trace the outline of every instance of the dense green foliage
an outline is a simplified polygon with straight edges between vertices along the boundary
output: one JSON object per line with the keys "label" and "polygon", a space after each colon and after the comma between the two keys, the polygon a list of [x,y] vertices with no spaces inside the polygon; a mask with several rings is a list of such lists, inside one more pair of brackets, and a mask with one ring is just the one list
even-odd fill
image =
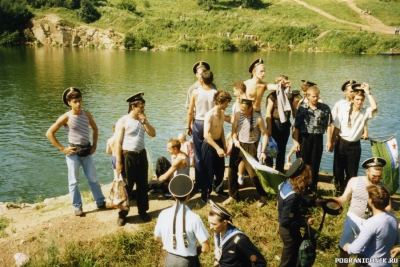
{"label": "dense green foliage", "polygon": [[86,23],[90,23],[95,21],[99,19],[101,16],[101,15],[94,6],[92,2],[88,0],[82,0],[80,4],[81,7],[80,8],[78,11],[78,15],[81,20]]}
{"label": "dense green foliage", "polygon": [[33,7],[35,8],[48,7],[64,7],[70,9],[78,9],[80,6],[80,0],[27,0],[28,4]]}
{"label": "dense green foliage", "polygon": [[26,2],[22,0],[18,1],[10,0],[0,0],[0,45],[19,45],[23,41],[28,40],[24,35],[23,31],[28,25],[33,15],[26,6]]}
{"label": "dense green foliage", "polygon": [[[0,0],[3,5],[23,7],[16,13],[23,15],[22,9],[32,16],[24,1],[28,1],[30,7],[41,7],[32,10],[39,17],[53,12],[61,18],[60,25],[76,27],[85,22],[102,29],[113,27],[115,31],[126,35],[125,46],[130,49],[139,49],[143,47],[165,47],[169,50],[192,51],[208,50],[219,51],[295,50],[348,52],[355,53],[373,53],[393,48],[400,51],[399,41],[393,35],[365,32],[360,33],[359,27],[330,20],[318,13],[291,1],[267,0],[173,0],[167,1],[157,0],[50,0]],[[353,10],[344,2],[339,3],[335,0],[304,0],[304,1],[346,21],[355,22],[363,21],[363,16]],[[387,16],[391,11],[395,14],[400,12],[400,4],[396,2],[383,2],[379,0],[355,0],[357,6],[371,10],[379,18],[385,17],[390,23],[395,23],[399,16]],[[0,44],[20,44],[26,40],[22,30],[10,27],[0,31]],[[23,20],[12,14],[12,20],[23,29],[26,24],[19,23]],[[11,26],[12,23],[0,23],[0,29],[5,25]],[[369,40],[361,41],[366,35]],[[4,22],[5,16],[0,16]],[[383,7],[378,10],[377,5]]]}
{"label": "dense green foliage", "polygon": [[123,10],[127,10],[131,12],[135,12],[136,11],[136,7],[137,5],[135,1],[131,0],[120,0],[120,2],[115,6],[118,8]]}

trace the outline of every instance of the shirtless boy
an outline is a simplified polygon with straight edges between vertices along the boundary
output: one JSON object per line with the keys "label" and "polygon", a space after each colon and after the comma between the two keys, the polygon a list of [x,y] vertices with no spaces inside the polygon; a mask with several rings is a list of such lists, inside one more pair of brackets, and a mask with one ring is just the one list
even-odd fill
{"label": "shirtless boy", "polygon": [[[224,123],[224,111],[228,106],[232,98],[227,91],[219,90],[215,93],[214,98],[215,106],[206,113],[204,121],[204,139],[201,150],[201,154],[204,164],[204,178],[201,189],[202,190],[201,197],[202,201],[207,203],[212,187],[216,192],[217,194],[224,195],[222,186],[220,186],[223,178],[225,162],[224,158],[226,155],[226,148],[223,125]],[[214,182],[214,174],[216,178]]]}

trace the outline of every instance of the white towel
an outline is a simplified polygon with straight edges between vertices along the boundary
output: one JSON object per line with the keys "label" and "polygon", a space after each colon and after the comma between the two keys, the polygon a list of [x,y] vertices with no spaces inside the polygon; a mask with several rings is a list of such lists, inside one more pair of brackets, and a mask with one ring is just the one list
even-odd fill
{"label": "white towel", "polygon": [[281,123],[285,123],[288,120],[287,111],[291,112],[291,106],[290,102],[288,98],[292,96],[292,92],[290,87],[284,88],[283,88],[279,82],[278,87],[276,92],[277,96],[277,103],[278,111]]}

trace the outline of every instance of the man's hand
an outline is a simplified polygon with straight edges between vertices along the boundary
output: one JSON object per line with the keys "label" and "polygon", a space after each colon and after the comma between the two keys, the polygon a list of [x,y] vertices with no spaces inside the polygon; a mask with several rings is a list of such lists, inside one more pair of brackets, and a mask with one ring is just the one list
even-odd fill
{"label": "man's hand", "polygon": [[240,142],[236,139],[234,139],[233,142],[235,146],[235,147],[239,148],[240,146]]}
{"label": "man's hand", "polygon": [[186,133],[188,136],[192,136],[192,130],[190,127],[186,129]]}
{"label": "man's hand", "polygon": [[143,124],[147,123],[146,116],[144,113],[141,113],[137,116],[139,116],[139,120],[140,119],[142,124]]}
{"label": "man's hand", "polygon": [[94,147],[92,147],[89,154],[91,155],[95,153],[96,152],[96,148]]}
{"label": "man's hand", "polygon": [[63,153],[67,155],[71,156],[76,154],[76,147],[71,147],[67,146],[69,147],[64,147],[62,150]]}
{"label": "man's hand", "polygon": [[262,152],[260,156],[259,160],[262,164],[267,158],[267,157],[265,153],[266,152]]}
{"label": "man's hand", "polygon": [[226,156],[225,152],[222,148],[218,148],[216,151],[219,157],[225,157]]}
{"label": "man's hand", "polygon": [[333,150],[332,142],[327,142],[326,145],[326,151],[328,152],[332,152]]}
{"label": "man's hand", "polygon": [[309,225],[313,225],[314,224],[314,220],[316,220],[312,217],[308,217],[306,220],[307,224]]}
{"label": "man's hand", "polygon": [[293,146],[296,152],[300,152],[300,146],[299,142],[298,142],[294,140],[293,141]]}

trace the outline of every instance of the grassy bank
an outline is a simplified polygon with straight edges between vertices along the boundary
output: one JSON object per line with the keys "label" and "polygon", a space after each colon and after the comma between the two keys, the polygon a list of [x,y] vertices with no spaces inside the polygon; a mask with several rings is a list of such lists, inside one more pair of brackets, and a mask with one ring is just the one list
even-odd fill
{"label": "grassy bank", "polygon": [[[165,255],[161,245],[152,240],[156,219],[153,219],[150,223],[142,224],[139,230],[134,232],[127,232],[122,229],[112,234],[106,235],[100,238],[84,242],[70,242],[66,244],[64,249],[62,250],[52,242],[43,244],[42,252],[34,256],[28,266],[42,267],[47,266],[153,266],[163,266]],[[237,216],[232,220],[236,226],[248,235],[255,245],[259,248],[271,267],[279,265],[282,248],[282,243],[278,231],[276,199],[272,197],[262,209],[257,208],[253,199],[235,203],[227,208]],[[323,229],[317,240],[317,257],[314,267],[334,266],[334,259],[339,256],[337,246],[342,229],[347,207],[340,216],[327,215]],[[193,211],[199,214],[208,229],[207,218],[209,206],[191,205]],[[314,208],[310,213],[317,219],[313,228],[318,228],[322,217],[322,212],[320,208]],[[211,252],[200,257],[203,266],[211,266],[213,261],[213,253]],[[211,230],[210,240],[213,252],[214,247]],[[397,210],[394,215],[399,216],[400,214]]]}
{"label": "grassy bank", "polygon": [[[252,8],[242,8],[237,1],[220,0],[211,10],[207,10],[197,5],[197,1],[189,0],[172,0],[168,1],[156,0],[137,0],[135,13],[117,8],[119,0],[97,1],[97,9],[102,17],[89,25],[105,29],[111,28],[122,33],[127,37],[125,43],[128,48],[137,49],[143,46],[172,50],[187,51],[212,50],[221,51],[287,50],[312,51],[327,51],[357,53],[374,53],[392,48],[400,51],[400,37],[370,32],[359,32],[359,28],[346,24],[342,24],[328,19],[320,14],[291,1],[265,0],[257,6]],[[339,18],[348,21],[358,23],[362,21],[359,14],[350,8],[345,2],[306,0],[305,2]],[[400,3],[395,2],[367,1],[356,1],[362,9],[365,5],[377,5],[385,7],[377,12],[378,18],[388,17],[386,21],[389,25],[397,23],[399,16],[384,16],[390,14],[400,14]],[[82,25],[76,11],[64,8],[42,8],[32,10],[38,18],[49,13],[55,13],[63,18],[63,23],[70,25]],[[244,39],[243,34],[253,35],[255,39]],[[321,38],[316,38],[322,33],[329,32]],[[230,33],[229,39],[225,33]]]}

